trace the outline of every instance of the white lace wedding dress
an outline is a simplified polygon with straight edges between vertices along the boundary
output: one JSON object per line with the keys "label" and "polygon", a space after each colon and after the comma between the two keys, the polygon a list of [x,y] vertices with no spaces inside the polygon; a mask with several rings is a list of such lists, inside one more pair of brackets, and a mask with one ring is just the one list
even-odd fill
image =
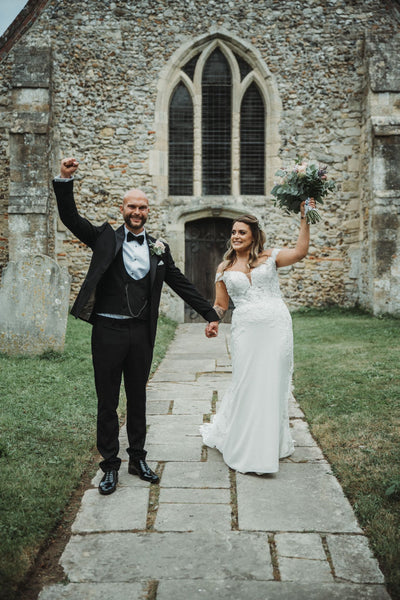
{"label": "white lace wedding dress", "polygon": [[219,449],[227,465],[240,472],[273,473],[279,471],[279,459],[293,454],[294,448],[289,428],[288,401],[291,394],[293,363],[293,341],[291,316],[281,296],[275,259],[280,249],[274,249],[270,257],[251,271],[249,276],[242,272],[232,271],[217,274],[217,280],[224,282],[235,307],[233,311],[231,332],[232,382],[211,422],[200,427],[205,445]]}

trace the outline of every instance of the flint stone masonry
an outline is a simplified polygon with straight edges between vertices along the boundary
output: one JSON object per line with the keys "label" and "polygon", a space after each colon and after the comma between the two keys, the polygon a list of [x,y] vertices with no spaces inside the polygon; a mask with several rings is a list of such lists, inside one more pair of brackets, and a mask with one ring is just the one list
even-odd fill
{"label": "flint stone masonry", "polygon": [[[338,187],[321,209],[323,221],[312,229],[310,253],[305,260],[281,273],[282,290],[290,306],[337,304],[350,306],[358,303],[376,313],[400,314],[399,236],[385,240],[386,230],[375,216],[378,205],[394,220],[388,237],[399,231],[399,181],[392,165],[398,146],[400,116],[399,35],[399,11],[396,3],[372,0],[328,0],[324,2],[285,0],[245,0],[213,2],[174,0],[167,2],[92,0],[30,2],[20,29],[0,42],[0,265],[20,258],[19,251],[45,253],[68,267],[72,277],[72,301],[75,297],[90,261],[90,252],[57,222],[54,198],[49,182],[58,171],[61,155],[77,155],[81,165],[75,181],[79,211],[97,224],[108,220],[116,226],[120,222],[119,205],[124,192],[132,186],[143,188],[153,202],[149,230],[169,241],[178,266],[185,267],[185,224],[201,218],[230,218],[247,211],[258,215],[267,234],[267,246],[294,244],[298,229],[298,216],[285,216],[271,204],[270,192],[277,167],[292,165],[298,154],[326,164]],[[168,104],[182,67],[196,51],[217,43],[243,57],[255,70],[266,101],[266,195],[244,197],[236,192],[223,196],[172,196],[168,194]],[[164,292],[162,310],[179,320],[183,320],[183,304],[172,292]],[[195,123],[195,137],[199,140],[200,126]],[[200,173],[195,173],[195,183],[198,190]],[[237,181],[237,167],[231,177]],[[37,171],[28,166],[41,164]]]}
{"label": "flint stone masonry", "polygon": [[26,354],[33,355],[42,353],[49,350],[62,351],[64,347],[66,325],[68,312],[70,288],[70,277],[66,268],[59,267],[56,262],[46,256],[38,255],[28,259],[9,263],[3,271],[0,292],[0,351],[10,354]]}

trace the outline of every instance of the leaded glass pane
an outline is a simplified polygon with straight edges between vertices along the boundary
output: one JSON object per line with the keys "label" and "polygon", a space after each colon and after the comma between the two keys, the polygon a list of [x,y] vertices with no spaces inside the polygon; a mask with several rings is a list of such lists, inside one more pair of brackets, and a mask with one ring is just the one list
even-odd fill
{"label": "leaded glass pane", "polygon": [[258,194],[263,195],[265,186],[264,182],[265,160],[265,113],[263,100],[256,84],[252,83],[247,90],[242,100],[240,116],[240,190],[241,194]]}
{"label": "leaded glass pane", "polygon": [[240,74],[240,75],[242,81],[248,73],[251,72],[252,68],[243,58],[238,55],[235,54],[236,59],[238,63]]}
{"label": "leaded glass pane", "polygon": [[193,128],[194,124],[192,99],[185,85],[181,82],[176,87],[171,100],[169,111],[169,193],[173,195],[193,195]]}
{"label": "leaded glass pane", "polygon": [[195,68],[200,54],[197,54],[189,61],[182,67],[182,71],[186,74],[187,74],[190,79],[193,80]]}
{"label": "leaded glass pane", "polygon": [[203,183],[203,195],[215,195],[230,194],[231,188],[231,129],[232,81],[230,68],[226,59],[220,50],[216,49],[209,58],[204,68],[202,82],[202,161]]}

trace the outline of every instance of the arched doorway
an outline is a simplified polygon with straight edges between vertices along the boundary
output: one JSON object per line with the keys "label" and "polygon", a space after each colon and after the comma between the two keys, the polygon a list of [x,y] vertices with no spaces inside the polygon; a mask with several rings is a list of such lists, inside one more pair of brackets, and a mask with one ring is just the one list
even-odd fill
{"label": "arched doorway", "polygon": [[[215,292],[215,275],[217,266],[221,261],[227,247],[227,240],[229,239],[232,225],[232,219],[224,218],[210,218],[200,219],[186,223],[185,230],[185,274],[189,279],[209,302],[213,305]],[[189,306],[185,304],[185,322],[204,322],[204,320]],[[230,323],[230,310],[223,320]]]}

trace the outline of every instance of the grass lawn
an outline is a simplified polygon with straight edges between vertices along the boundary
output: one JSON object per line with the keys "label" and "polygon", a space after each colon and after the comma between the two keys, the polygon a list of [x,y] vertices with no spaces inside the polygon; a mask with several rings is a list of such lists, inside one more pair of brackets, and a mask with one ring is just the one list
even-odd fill
{"label": "grass lawn", "polygon": [[[73,491],[96,451],[95,443],[96,401],[91,361],[90,344],[91,325],[70,317],[64,354],[48,353],[40,357],[29,358],[0,356],[0,470],[2,478],[0,501],[0,596],[8,600],[13,598],[17,586],[30,569],[41,546],[47,539],[59,521]],[[152,370],[159,364],[174,334],[176,324],[168,319],[160,318]]]}
{"label": "grass lawn", "polygon": [[[400,600],[400,320],[389,318],[376,318],[358,312],[329,309],[297,311],[293,315],[295,342],[295,393],[305,413],[313,434],[326,455],[352,504],[384,572],[393,599]],[[39,358],[12,358],[0,355],[0,468],[3,484],[0,500],[0,586],[2,598],[12,599],[15,588],[30,568],[40,547],[48,538],[62,516],[65,507],[84,470],[91,464],[94,451],[96,405],[90,355],[90,325],[71,319],[68,325],[65,354],[52,354]],[[160,323],[153,368],[159,363],[175,331],[175,323],[164,319]]]}
{"label": "grass lawn", "polygon": [[400,600],[400,320],[387,317],[378,319],[362,313],[332,309],[298,311],[293,314],[295,358],[295,394],[305,414],[313,435],[324,452],[349,499],[379,561],[393,599]]}

